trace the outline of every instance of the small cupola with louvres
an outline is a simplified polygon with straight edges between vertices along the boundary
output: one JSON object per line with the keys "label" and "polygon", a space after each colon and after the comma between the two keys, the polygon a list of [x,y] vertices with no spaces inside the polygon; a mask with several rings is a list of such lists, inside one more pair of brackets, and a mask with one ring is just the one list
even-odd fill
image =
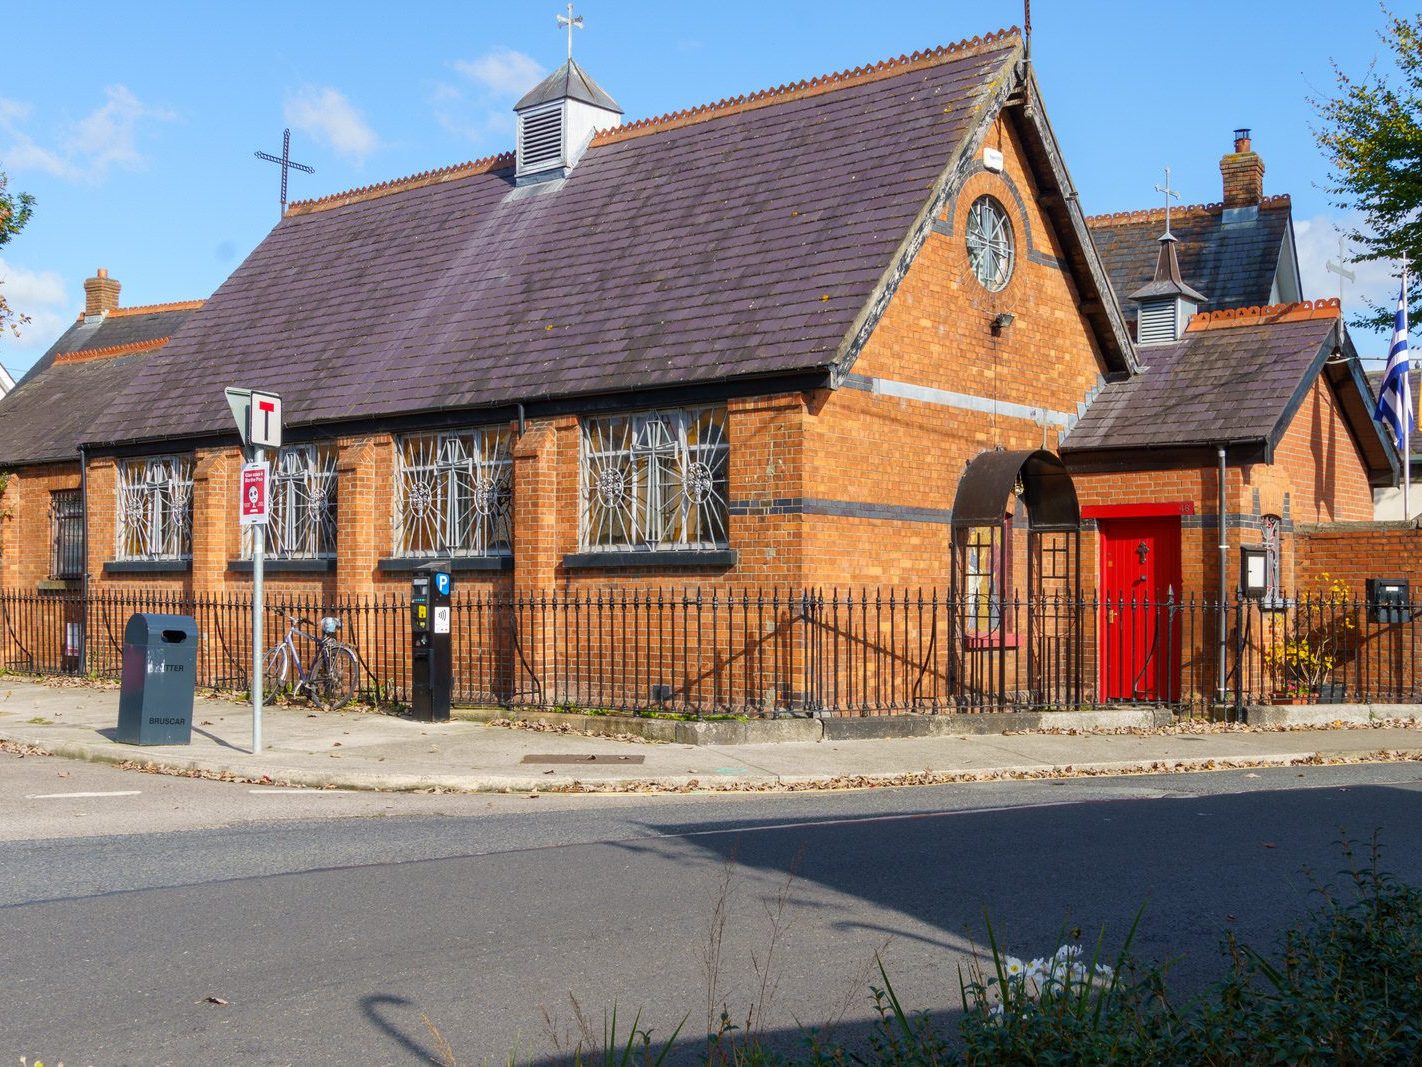
{"label": "small cupola with louvres", "polygon": [[1160,248],[1154,279],[1145,286],[1129,294],[1128,298],[1137,304],[1137,344],[1143,346],[1173,343],[1181,338],[1191,318],[1207,298],[1182,280],[1176,252],[1177,238],[1168,230],[1159,238]]}
{"label": "small cupola with louvres", "polygon": [[1174,343],[1182,336],[1191,318],[1208,298],[1183,282],[1176,252],[1177,239],[1170,229],[1171,199],[1179,199],[1179,193],[1171,187],[1171,170],[1165,167],[1165,185],[1157,184],[1154,189],[1165,197],[1164,232],[1159,239],[1159,252],[1153,279],[1146,285],[1128,295],[1128,299],[1138,304],[1137,325],[1137,344],[1143,346]]}
{"label": "small cupola with louvres", "polygon": [[581,157],[596,130],[614,127],[620,124],[623,109],[570,57],[565,64],[546,78],[515,105],[517,120],[516,181],[519,185],[566,176]]}

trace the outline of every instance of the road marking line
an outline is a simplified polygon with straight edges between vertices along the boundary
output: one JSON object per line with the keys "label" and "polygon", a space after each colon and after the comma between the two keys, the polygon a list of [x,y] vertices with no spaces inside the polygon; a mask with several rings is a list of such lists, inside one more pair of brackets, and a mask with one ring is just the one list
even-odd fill
{"label": "road marking line", "polygon": [[73,798],[96,798],[141,795],[141,791],[133,790],[131,791],[79,792],[25,795],[25,799],[50,799]]}
{"label": "road marking line", "polygon": [[268,788],[264,789],[249,789],[248,792],[253,795],[291,795],[295,794],[306,795],[319,795],[348,794],[356,791],[344,789],[282,788]]}

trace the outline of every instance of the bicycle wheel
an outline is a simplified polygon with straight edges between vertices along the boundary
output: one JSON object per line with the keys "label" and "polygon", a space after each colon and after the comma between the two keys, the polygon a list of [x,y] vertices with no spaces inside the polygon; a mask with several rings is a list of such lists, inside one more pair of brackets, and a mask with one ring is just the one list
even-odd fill
{"label": "bicycle wheel", "polygon": [[325,710],[335,710],[344,706],[355,697],[359,680],[359,665],[354,650],[345,644],[328,643],[319,655],[310,680],[309,689],[316,702]]}
{"label": "bicycle wheel", "polygon": [[271,705],[278,695],[286,696],[290,695],[290,677],[292,672],[287,648],[284,644],[273,647],[266,655],[263,671],[263,705]]}

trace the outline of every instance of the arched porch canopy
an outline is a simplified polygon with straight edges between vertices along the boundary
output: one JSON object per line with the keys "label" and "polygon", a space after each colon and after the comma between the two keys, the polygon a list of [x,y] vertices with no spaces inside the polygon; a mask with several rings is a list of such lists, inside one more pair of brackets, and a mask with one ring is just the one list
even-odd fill
{"label": "arched porch canopy", "polygon": [[1023,451],[986,451],[970,461],[959,483],[952,511],[952,527],[957,528],[996,526],[1001,524],[1020,475],[1024,491],[1023,498],[1027,510],[1030,530],[1037,532],[1060,531],[1080,531],[1080,510],[1072,478],[1059,457],[1045,450]]}

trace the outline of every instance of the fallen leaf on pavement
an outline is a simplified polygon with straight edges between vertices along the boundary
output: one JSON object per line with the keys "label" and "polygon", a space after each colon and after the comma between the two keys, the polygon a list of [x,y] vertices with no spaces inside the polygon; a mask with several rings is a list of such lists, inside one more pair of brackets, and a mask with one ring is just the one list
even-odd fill
{"label": "fallen leaf on pavement", "polygon": [[225,999],[211,995],[206,997],[197,1003],[206,1003],[218,1006],[227,1006],[229,1002]]}

